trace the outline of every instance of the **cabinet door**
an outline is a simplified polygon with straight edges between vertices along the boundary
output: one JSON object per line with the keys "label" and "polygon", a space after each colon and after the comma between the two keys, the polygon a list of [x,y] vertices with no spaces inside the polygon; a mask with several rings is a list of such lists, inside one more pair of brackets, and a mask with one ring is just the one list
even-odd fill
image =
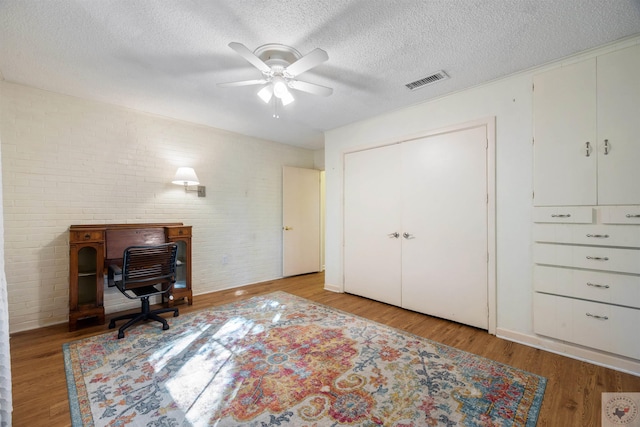
{"label": "cabinet door", "polygon": [[597,201],[596,184],[597,175],[596,128],[596,67],[595,58],[536,75],[534,81],[534,205],[541,206],[595,205]]}
{"label": "cabinet door", "polygon": [[[400,145],[394,145],[385,147],[352,153],[345,155],[344,200],[344,269],[345,291],[351,293],[398,306],[401,306],[401,244],[399,236],[401,232],[400,223]],[[394,233],[398,233],[398,237],[394,237]]]}
{"label": "cabinet door", "polygon": [[488,329],[487,200],[487,143],[486,126],[432,136],[402,144],[403,183],[402,188],[402,217],[403,233],[409,233],[402,240],[402,307],[485,329]]}
{"label": "cabinet door", "polygon": [[598,105],[598,204],[606,205],[640,204],[640,140],[640,44],[598,57],[597,61],[598,84],[597,89]]}

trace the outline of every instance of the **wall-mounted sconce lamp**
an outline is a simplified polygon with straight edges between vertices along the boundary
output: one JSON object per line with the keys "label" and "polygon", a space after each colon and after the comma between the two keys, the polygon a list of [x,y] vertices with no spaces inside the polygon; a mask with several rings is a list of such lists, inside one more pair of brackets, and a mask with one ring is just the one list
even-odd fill
{"label": "wall-mounted sconce lamp", "polygon": [[[197,192],[199,197],[206,197],[206,186],[199,186],[199,181],[194,169],[190,167],[179,167],[172,181],[173,184],[184,185],[185,192]],[[197,186],[197,190],[191,190],[187,188],[190,186]]]}

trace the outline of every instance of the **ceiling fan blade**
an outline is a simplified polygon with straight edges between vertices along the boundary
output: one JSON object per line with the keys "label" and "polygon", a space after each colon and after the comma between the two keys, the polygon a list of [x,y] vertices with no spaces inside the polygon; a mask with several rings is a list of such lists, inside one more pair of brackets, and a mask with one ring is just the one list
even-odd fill
{"label": "ceiling fan blade", "polygon": [[327,87],[315,84],[297,80],[289,81],[289,86],[293,89],[317,95],[328,96],[332,94],[333,90],[332,88]]}
{"label": "ceiling fan blade", "polygon": [[259,58],[250,51],[247,47],[240,43],[235,42],[231,42],[228,46],[230,47],[250,63],[264,73],[269,73],[271,70],[271,68]]}
{"label": "ceiling fan blade", "polygon": [[292,77],[294,77],[324,62],[328,60],[328,54],[322,49],[317,48],[313,50],[313,51],[299,59],[285,69],[285,73]]}
{"label": "ceiling fan blade", "polygon": [[256,85],[268,83],[268,80],[263,79],[260,79],[256,80],[250,80],[233,82],[221,83],[216,84],[220,87],[236,87],[241,86]]}

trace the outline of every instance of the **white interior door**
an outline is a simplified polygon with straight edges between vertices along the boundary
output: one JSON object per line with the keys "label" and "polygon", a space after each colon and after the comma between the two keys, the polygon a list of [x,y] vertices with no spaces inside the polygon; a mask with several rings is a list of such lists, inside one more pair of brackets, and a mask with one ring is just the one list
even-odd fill
{"label": "white interior door", "polygon": [[320,204],[321,200],[320,187],[320,171],[293,167],[283,167],[283,277],[321,271],[320,243],[321,209]]}
{"label": "white interior door", "polygon": [[399,306],[401,303],[400,196],[398,189],[400,184],[400,145],[393,145],[380,148],[345,154],[344,183],[344,285],[347,292]]}
{"label": "white interior door", "polygon": [[488,233],[487,134],[486,125],[432,136],[402,144],[402,216],[403,234],[407,233],[402,239],[402,307],[481,328],[488,329]]}

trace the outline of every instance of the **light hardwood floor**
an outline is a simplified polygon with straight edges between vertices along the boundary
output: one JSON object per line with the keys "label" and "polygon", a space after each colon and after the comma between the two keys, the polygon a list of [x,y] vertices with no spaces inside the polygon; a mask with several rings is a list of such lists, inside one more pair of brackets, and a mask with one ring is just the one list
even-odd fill
{"label": "light hardwood floor", "polygon": [[[490,335],[485,331],[440,319],[427,316],[351,295],[330,292],[323,289],[324,275],[319,273],[272,281],[194,297],[194,306],[178,305],[181,314],[278,290],[293,294],[367,318],[485,357],[546,377],[548,382],[537,426],[564,427],[600,427],[601,392],[640,392],[640,377],[633,376],[500,339]],[[14,426],[69,426],[70,418],[62,352],[63,343],[109,331],[108,324],[88,327],[69,333],[66,324],[13,334],[11,338],[12,374],[13,382]]]}

